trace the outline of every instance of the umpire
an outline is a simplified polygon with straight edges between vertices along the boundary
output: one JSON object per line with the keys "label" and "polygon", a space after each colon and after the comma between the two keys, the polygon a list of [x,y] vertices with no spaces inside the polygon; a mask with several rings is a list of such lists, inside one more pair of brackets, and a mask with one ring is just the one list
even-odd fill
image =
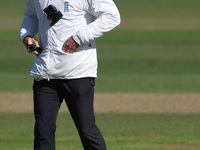
{"label": "umpire", "polygon": [[[65,101],[76,126],[82,142],[84,150],[106,150],[104,138],[95,123],[95,117],[93,108],[95,79],[97,76],[97,56],[95,40],[107,32],[108,32],[120,24],[120,15],[116,6],[112,0],[28,0],[26,8],[24,12],[24,17],[20,31],[19,37],[26,47],[27,51],[35,55],[33,64],[30,73],[34,80],[33,90],[34,94],[34,113],[35,117],[34,144],[34,150],[55,150],[55,142],[56,120],[59,109],[62,102]],[[39,32],[39,42],[33,37]]]}

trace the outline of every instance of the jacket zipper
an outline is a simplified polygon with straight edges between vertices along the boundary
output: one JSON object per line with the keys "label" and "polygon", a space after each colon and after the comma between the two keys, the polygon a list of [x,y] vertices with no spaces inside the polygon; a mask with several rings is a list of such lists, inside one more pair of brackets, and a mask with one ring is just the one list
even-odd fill
{"label": "jacket zipper", "polygon": [[[49,54],[48,58],[47,71],[47,80],[50,81],[51,75],[51,65],[52,51],[52,42],[51,44],[52,39],[50,38],[48,38],[48,56]],[[47,37],[52,37],[48,35],[51,34],[51,29],[50,27],[49,32],[47,32]]]}

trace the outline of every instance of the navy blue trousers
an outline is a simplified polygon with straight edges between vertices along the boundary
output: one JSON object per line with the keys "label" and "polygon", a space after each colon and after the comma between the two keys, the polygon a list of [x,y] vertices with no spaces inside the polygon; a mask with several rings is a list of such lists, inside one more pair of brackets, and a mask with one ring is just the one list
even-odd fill
{"label": "navy blue trousers", "polygon": [[33,86],[34,96],[34,113],[35,117],[34,140],[34,150],[55,150],[55,141],[56,121],[58,113],[61,104],[64,99],[68,107],[70,113],[75,124],[81,139],[82,145],[83,143],[84,150],[106,150],[105,142],[103,137],[95,122],[95,118],[93,106],[94,96],[94,92],[95,78],[81,78],[83,79],[61,80],[56,80],[58,79],[47,81],[48,80],[35,81]]}

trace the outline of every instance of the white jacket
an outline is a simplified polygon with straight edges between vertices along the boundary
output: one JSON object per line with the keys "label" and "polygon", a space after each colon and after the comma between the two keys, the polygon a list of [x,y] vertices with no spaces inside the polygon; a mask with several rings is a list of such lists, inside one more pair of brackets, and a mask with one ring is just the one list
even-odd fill
{"label": "white jacket", "polygon": [[[95,39],[101,36],[105,33],[108,32],[120,24],[120,15],[118,10],[116,6],[112,0],[28,0],[26,8],[24,12],[24,17],[22,25],[20,30],[19,37],[21,41],[28,35],[34,36],[39,31],[40,37],[39,43],[43,50],[39,56],[35,56],[33,65],[30,73],[33,78],[37,80],[46,79],[71,79],[87,77],[97,77],[97,55],[96,48]],[[50,26],[51,22],[43,10],[51,4],[53,5],[64,15],[54,26]],[[74,54],[68,54],[62,51],[63,44],[71,35],[76,42],[80,44],[80,46]]]}

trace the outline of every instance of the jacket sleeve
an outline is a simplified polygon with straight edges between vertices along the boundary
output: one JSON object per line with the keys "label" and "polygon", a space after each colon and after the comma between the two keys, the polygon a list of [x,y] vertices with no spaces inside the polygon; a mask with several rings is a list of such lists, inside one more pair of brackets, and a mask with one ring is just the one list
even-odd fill
{"label": "jacket sleeve", "polygon": [[108,32],[113,29],[120,24],[121,20],[119,12],[113,0],[86,0],[88,3],[88,12],[89,12],[96,17],[96,20],[93,22],[85,26],[75,33],[75,35],[73,35],[74,40],[79,44],[82,44],[87,43],[98,38],[103,35],[103,34]]}
{"label": "jacket sleeve", "polygon": [[21,27],[19,34],[19,38],[23,43],[23,39],[27,36],[33,36],[33,38],[38,31],[38,22],[37,15],[35,9],[35,7],[32,0],[28,0],[26,8],[24,12],[24,17]]}

